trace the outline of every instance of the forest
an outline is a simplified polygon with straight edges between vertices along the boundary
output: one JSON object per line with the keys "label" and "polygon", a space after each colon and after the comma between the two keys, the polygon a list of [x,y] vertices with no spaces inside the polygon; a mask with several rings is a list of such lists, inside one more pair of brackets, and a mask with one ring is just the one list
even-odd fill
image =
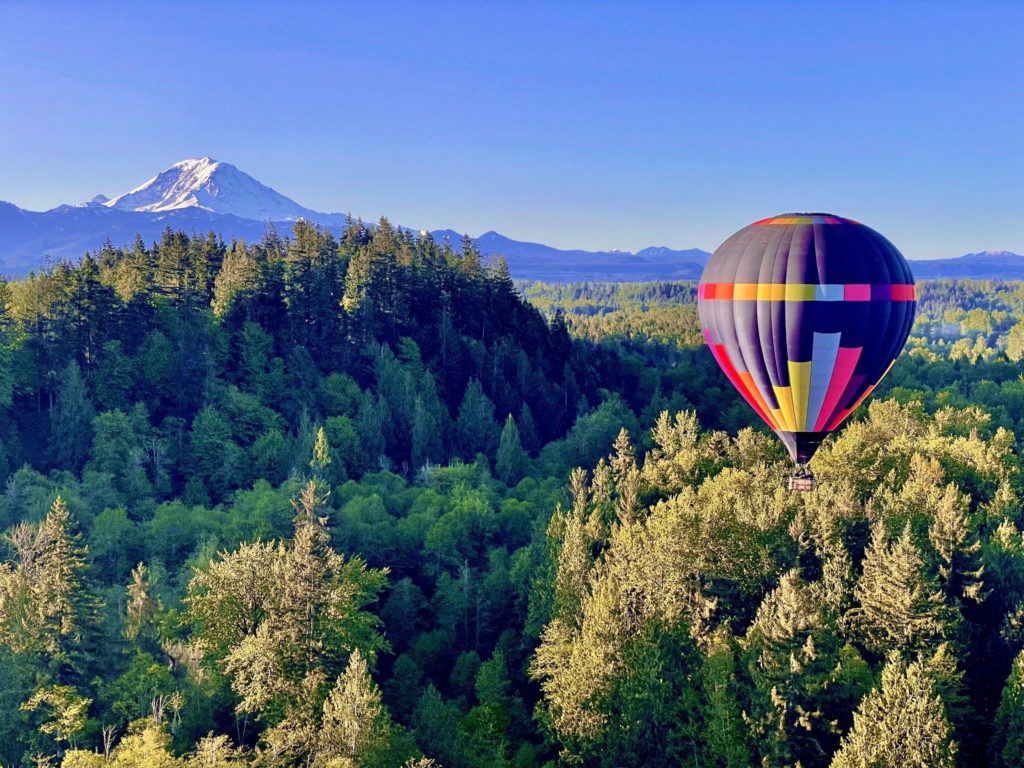
{"label": "forest", "polygon": [[548,285],[513,281],[503,260],[484,260],[472,240],[443,245],[382,221],[350,221],[339,239],[304,222],[253,244],[167,230],[158,242],[100,249],[0,287],[0,765],[82,768],[356,767],[751,766],[1015,766],[1024,764],[1024,522],[1019,435],[1024,434],[1024,283],[938,281],[919,283],[918,317],[905,353],[869,401],[817,452],[813,493],[790,493],[785,450],[736,394],[701,343],[693,283]]}

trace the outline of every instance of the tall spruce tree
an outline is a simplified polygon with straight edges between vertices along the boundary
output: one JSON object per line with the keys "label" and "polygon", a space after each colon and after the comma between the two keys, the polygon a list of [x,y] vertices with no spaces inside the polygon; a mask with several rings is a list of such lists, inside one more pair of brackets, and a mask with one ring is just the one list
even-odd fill
{"label": "tall spruce tree", "polygon": [[494,417],[494,405],[484,393],[480,381],[474,378],[469,381],[459,408],[456,428],[463,458],[470,461],[479,453],[492,457],[499,437]]}
{"label": "tall spruce tree", "polygon": [[508,414],[500,436],[496,459],[496,474],[505,483],[511,486],[516,484],[523,476],[527,470],[528,458],[523,449],[516,423],[511,414]]}
{"label": "tall spruce tree", "polygon": [[831,763],[831,768],[879,768],[883,766],[899,766],[903,768],[955,768],[957,744],[953,741],[951,728],[946,716],[945,706],[924,666],[919,661],[908,665],[896,654],[891,654],[882,673],[880,686],[865,697],[854,715],[854,724]]}
{"label": "tall spruce tree", "polygon": [[905,653],[921,651],[950,634],[954,617],[945,604],[938,583],[925,572],[923,560],[912,538],[910,524],[906,523],[900,535],[890,545],[884,525],[876,525],[864,560],[862,573],[853,593],[858,605],[848,615],[868,647],[877,652],[885,653],[896,650]]}
{"label": "tall spruce tree", "polygon": [[49,443],[51,460],[56,466],[76,472],[80,470],[85,461],[91,441],[91,430],[94,410],[87,393],[85,382],[77,362],[71,361],[63,370],[58,382],[56,401],[50,413],[51,430]]}
{"label": "tall spruce tree", "polygon": [[1003,690],[995,718],[994,730],[990,750],[992,765],[996,768],[1010,768],[1024,764],[1024,651],[1021,651],[1013,661],[1011,671]]}

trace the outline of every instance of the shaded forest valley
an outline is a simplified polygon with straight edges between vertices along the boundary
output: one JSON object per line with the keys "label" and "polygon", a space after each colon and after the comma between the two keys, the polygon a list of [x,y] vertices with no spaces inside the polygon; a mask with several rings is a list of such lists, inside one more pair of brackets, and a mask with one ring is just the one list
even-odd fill
{"label": "shaded forest valley", "polygon": [[785,490],[790,468],[781,445],[739,398],[702,345],[693,284],[515,284],[501,260],[486,264],[468,238],[458,251],[381,222],[350,222],[340,241],[305,223],[252,244],[166,231],[158,243],[103,249],[0,288],[0,764],[84,768],[264,766],[469,768],[499,766],[1014,766],[1024,764],[1024,517],[1018,436],[1024,433],[1024,283],[934,281],[919,284],[918,318],[907,349],[873,396],[814,458],[818,488],[803,495]]}

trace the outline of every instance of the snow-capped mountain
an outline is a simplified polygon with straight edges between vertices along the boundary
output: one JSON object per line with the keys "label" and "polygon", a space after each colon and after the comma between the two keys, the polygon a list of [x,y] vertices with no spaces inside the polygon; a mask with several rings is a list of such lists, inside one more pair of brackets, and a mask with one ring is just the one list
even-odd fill
{"label": "snow-capped mountain", "polygon": [[229,214],[246,219],[260,221],[292,221],[302,218],[313,220],[322,219],[324,215],[304,207],[230,164],[207,157],[196,159],[188,159],[177,163],[131,191],[102,203],[109,208],[139,212],[163,212],[188,208],[199,208],[216,214]]}
{"label": "snow-capped mountain", "polygon": [[[296,219],[303,218],[339,235],[347,217],[307,209],[231,165],[206,157],[180,161],[135,189],[111,200],[100,194],[87,202],[36,213],[0,200],[0,275],[16,278],[42,266],[47,258],[77,260],[87,251],[97,251],[107,239],[117,246],[130,246],[138,234],[149,244],[159,239],[166,227],[191,234],[215,231],[225,239],[242,238],[250,243],[262,237],[270,224],[286,237]],[[648,247],[637,252],[568,250],[533,242],[519,241],[490,230],[476,238],[477,247],[484,256],[505,255],[513,278],[555,281],[607,280],[612,281],[698,280],[710,254],[700,249],[676,250],[661,246]],[[916,277],[1024,279],[1024,256],[1002,251],[987,251],[950,259],[911,261]],[[441,229],[429,233],[439,243],[448,242],[456,251],[461,248],[462,234],[452,229]]]}

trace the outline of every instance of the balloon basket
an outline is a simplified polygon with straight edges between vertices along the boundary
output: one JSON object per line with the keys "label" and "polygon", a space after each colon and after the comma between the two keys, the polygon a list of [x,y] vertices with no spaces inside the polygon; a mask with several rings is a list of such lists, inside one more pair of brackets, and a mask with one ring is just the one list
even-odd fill
{"label": "balloon basket", "polygon": [[814,490],[815,486],[815,478],[807,466],[801,466],[789,477],[788,487],[790,491],[802,492],[809,492]]}

